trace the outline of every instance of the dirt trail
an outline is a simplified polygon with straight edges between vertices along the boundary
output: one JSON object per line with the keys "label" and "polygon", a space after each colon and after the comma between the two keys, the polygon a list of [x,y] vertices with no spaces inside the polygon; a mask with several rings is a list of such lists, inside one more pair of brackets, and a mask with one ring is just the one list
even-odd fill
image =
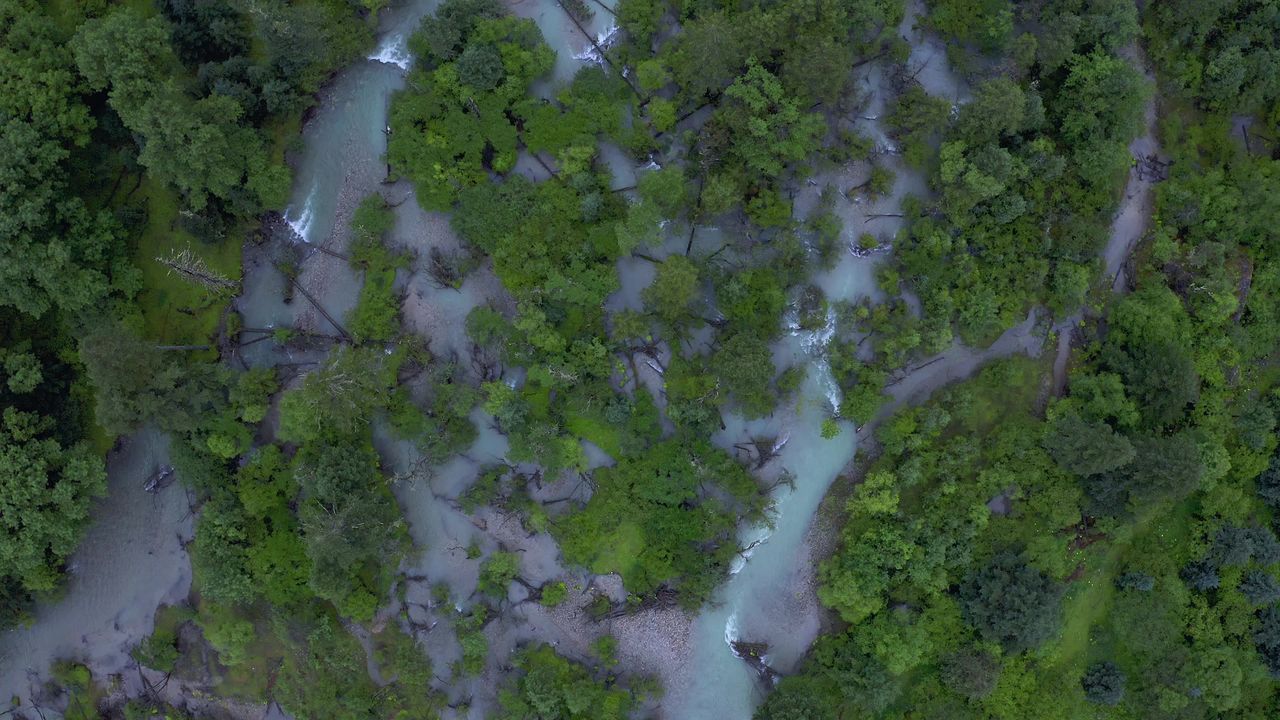
{"label": "dirt trail", "polygon": [[[1129,144],[1129,153],[1136,163],[1131,168],[1120,205],[1114,217],[1108,241],[1101,254],[1103,262],[1103,276],[1110,284],[1113,293],[1123,293],[1128,284],[1124,276],[1126,263],[1140,239],[1149,229],[1154,207],[1154,178],[1139,171],[1139,164],[1146,157],[1159,155],[1160,149],[1157,137],[1157,109],[1154,88],[1155,78],[1145,53],[1139,44],[1133,43],[1122,52],[1142,73],[1154,89],[1143,110],[1143,133]],[[1073,331],[1084,316],[1081,310],[1053,326],[1058,333],[1058,344],[1053,371],[1053,395],[1060,395],[1065,388],[1067,368]]]}

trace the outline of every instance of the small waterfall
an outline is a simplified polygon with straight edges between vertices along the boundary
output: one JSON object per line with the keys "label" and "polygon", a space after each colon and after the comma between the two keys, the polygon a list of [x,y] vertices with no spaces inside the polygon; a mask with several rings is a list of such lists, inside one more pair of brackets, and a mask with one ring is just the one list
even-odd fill
{"label": "small waterfall", "polygon": [[603,56],[597,51],[597,47],[602,49],[606,49],[616,40],[619,29],[616,23],[611,22],[610,26],[600,33],[597,36],[595,45],[591,45],[582,52],[573,56],[575,60],[602,65],[606,62]]}
{"label": "small waterfall", "polygon": [[738,640],[738,618],[737,613],[733,613],[726,620],[724,628],[724,642],[732,649],[733,643]]}
{"label": "small waterfall", "polygon": [[301,240],[306,243],[310,242],[309,234],[314,223],[314,200],[317,188],[313,187],[306,197],[300,212],[295,211],[292,206],[286,209],[284,217],[288,225]]}
{"label": "small waterfall", "polygon": [[837,318],[835,309],[829,306],[823,326],[815,330],[806,330],[800,327],[797,308],[790,308],[786,320],[786,326],[790,333],[799,339],[801,348],[812,360],[810,367],[816,374],[835,413],[839,413],[842,402],[842,394],[832,374],[826,359],[826,349],[836,333]]}
{"label": "small waterfall", "polygon": [[402,35],[389,35],[381,42],[375,53],[369,55],[367,59],[372,61],[395,66],[405,71],[409,70],[412,59],[412,55],[408,52],[406,38]]}

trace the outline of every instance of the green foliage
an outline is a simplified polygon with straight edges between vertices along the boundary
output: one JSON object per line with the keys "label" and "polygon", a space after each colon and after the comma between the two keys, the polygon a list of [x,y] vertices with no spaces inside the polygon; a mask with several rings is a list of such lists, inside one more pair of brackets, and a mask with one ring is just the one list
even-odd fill
{"label": "green foliage", "polygon": [[311,561],[310,586],[317,596],[329,600],[344,614],[360,620],[369,620],[390,587],[391,574],[406,543],[403,521],[380,471],[378,456],[367,440],[335,437],[322,444],[306,445],[297,457],[296,473],[301,489],[298,512],[307,554]]}
{"label": "green foliage", "polygon": [[125,434],[145,422],[153,422],[162,429],[182,432],[195,430],[205,418],[220,413],[226,402],[226,371],[212,364],[179,360],[147,343],[122,326],[103,322],[80,339],[80,356],[97,393],[95,412],[98,423],[111,435]]}
{"label": "green foliage", "polygon": [[501,8],[496,3],[471,0],[450,0],[439,9],[435,17],[427,17],[409,45],[424,61],[410,73],[406,90],[396,95],[391,107],[388,161],[416,184],[419,199],[431,209],[448,210],[463,189],[487,183],[489,170],[505,173],[514,168],[518,132],[513,120],[538,121],[528,106],[517,106],[533,81],[550,70],[554,58],[533,21],[502,16]]}
{"label": "green foliage", "polygon": [[945,658],[940,674],[942,682],[950,689],[970,699],[980,699],[989,695],[996,686],[1000,674],[1001,666],[998,658],[990,652],[969,648],[954,653]]}
{"label": "green foliage", "polygon": [[1104,705],[1117,705],[1124,696],[1125,677],[1114,664],[1109,662],[1102,662],[1089,667],[1081,679],[1081,684],[1087,699],[1091,702]]}
{"label": "green foliage", "polygon": [[288,170],[269,162],[261,136],[240,123],[245,109],[231,97],[217,94],[193,100],[171,75],[175,63],[166,22],[158,16],[146,17],[126,7],[84,24],[72,44],[80,71],[93,90],[108,90],[109,101],[126,126],[145,140],[137,159],[154,177],[179,187],[193,208],[200,211],[212,199],[230,203],[242,191],[250,199],[245,211],[279,202],[289,183]]}
{"label": "green foliage", "polygon": [[463,380],[461,367],[457,363],[436,361],[430,364],[425,372],[430,394],[425,408],[419,408],[403,390],[394,395],[389,409],[391,426],[400,436],[415,440],[420,450],[429,457],[442,459],[463,451],[474,441],[477,431],[469,415],[482,396],[478,390]]}
{"label": "green foliage", "polygon": [[[1029,305],[1045,303],[1062,316],[1082,303],[1091,281],[1089,263],[1098,252],[1119,182],[1130,163],[1125,146],[1136,130],[1148,88],[1128,61],[1094,46],[1061,60],[1065,70],[1021,82],[999,76],[976,86],[973,102],[964,105],[948,129],[943,106],[918,89],[906,89],[889,116],[910,162],[922,165],[935,132],[943,130],[934,185],[941,191],[945,222],[923,217],[911,223],[909,236],[896,245],[898,264],[922,300],[927,324],[956,323],[963,339],[983,346],[1023,318]],[[935,7],[934,21],[961,10],[976,23],[999,18],[997,11],[977,12],[978,4],[945,2]],[[1039,232],[1046,242],[1033,248],[1017,239]],[[973,28],[951,30],[976,41]],[[1058,9],[1070,15],[1069,5]]]}
{"label": "green foliage", "polygon": [[365,278],[356,304],[347,318],[348,329],[357,342],[387,343],[400,332],[399,314],[402,299],[395,290],[396,270],[403,262],[383,245],[384,237],[394,223],[394,214],[378,194],[370,194],[357,209],[352,220],[354,236],[352,258],[364,266]]}
{"label": "green foliage", "polygon": [[62,690],[67,696],[67,710],[63,716],[68,720],[98,720],[97,707],[103,693],[103,689],[94,684],[89,668],[81,664],[63,661],[56,664],[53,669],[54,682],[50,684],[60,685]]}
{"label": "green foliage", "polygon": [[494,599],[502,600],[506,598],[509,584],[519,575],[519,556],[510,552],[494,552],[481,564],[477,591]]}
{"label": "green foliage", "polygon": [[630,593],[645,594],[665,584],[680,591],[682,603],[693,608],[703,603],[726,573],[737,550],[735,533],[737,513],[758,514],[761,501],[753,480],[731,457],[701,440],[663,440],[641,456],[623,458],[616,466],[597,469],[593,475],[597,488],[584,509],[565,517],[553,528],[568,561],[584,565],[596,573],[619,572]]}
{"label": "green foliage", "polygon": [[110,213],[95,211],[70,190],[74,163],[89,142],[95,123],[81,97],[85,89],[74,68],[70,52],[36,2],[7,0],[0,7],[0,64],[4,69],[0,102],[0,174],[6,178],[0,196],[0,307],[12,307],[36,317],[55,307],[72,313],[93,308],[111,291],[136,287],[137,273],[123,261],[122,231]]}
{"label": "green foliage", "polygon": [[603,635],[591,643],[591,652],[598,658],[605,667],[612,667],[617,665],[619,661],[617,657],[618,645],[617,638],[612,635]]}
{"label": "green foliage", "polygon": [[308,374],[300,386],[286,393],[281,400],[279,437],[286,440],[309,442],[318,440],[330,434],[351,435],[368,427],[373,416],[384,404],[393,384],[398,365],[396,356],[388,357],[379,349],[339,347],[322,367]]}
{"label": "green foliage", "polygon": [[734,400],[745,417],[750,418],[762,417],[772,412],[778,399],[770,386],[775,372],[771,349],[765,340],[746,332],[731,335],[720,343],[710,362],[715,371],[719,387]]}
{"label": "green foliage", "polygon": [[1080,476],[1085,476],[1108,472],[1129,464],[1136,455],[1133,445],[1126,437],[1118,434],[1108,425],[1100,421],[1089,422],[1076,415],[1064,415],[1049,427],[1045,442],[1047,452],[1066,470]]}
{"label": "green foliage", "polygon": [[625,690],[593,679],[583,667],[560,656],[549,646],[542,645],[520,651],[516,658],[516,667],[522,674],[499,692],[500,713],[496,717],[506,720],[541,720],[564,719],[621,720],[628,717],[634,703],[631,694]]}
{"label": "green foliage", "polygon": [[235,613],[230,606],[208,602],[201,610],[199,621],[204,637],[218,654],[219,662],[230,667],[246,664],[250,658],[250,646],[254,641],[257,630],[252,622]]}
{"label": "green foliage", "polygon": [[1280,36],[1280,24],[1267,4],[1250,0],[1237,0],[1209,5],[1181,0],[1150,7],[1144,17],[1153,56],[1175,89],[1207,110],[1225,113],[1272,113],[1280,93],[1276,78],[1276,59],[1271,51]]}
{"label": "green foliage", "polygon": [[928,22],[939,31],[967,43],[971,43],[988,52],[996,51],[1005,47],[1014,32],[1013,8],[1008,0],[933,0]]}
{"label": "green foliage", "polygon": [[461,618],[457,625],[458,638],[462,651],[462,657],[455,670],[466,676],[478,675],[484,670],[489,654],[489,644],[483,628],[489,614],[483,605],[474,609],[467,615]]}
{"label": "green foliage", "polygon": [[175,634],[170,630],[157,628],[154,632],[140,643],[131,653],[132,657],[142,665],[164,672],[171,672],[179,656]]}
{"label": "green foliage", "polygon": [[654,280],[642,293],[642,297],[645,302],[662,321],[673,327],[678,327],[687,321],[691,303],[695,300],[699,291],[698,269],[686,256],[677,254],[667,257],[659,266]]}
{"label": "green foliage", "polygon": [[287,712],[296,717],[334,717],[369,718],[378,716],[378,690],[368,675],[365,655],[359,643],[328,617],[322,617],[292,652],[286,654],[274,691],[274,697]]}
{"label": "green foliage", "polygon": [[746,71],[725,90],[726,103],[714,122],[721,123],[732,140],[727,152],[749,172],[771,178],[779,177],[789,165],[801,162],[816,150],[825,127],[820,115],[802,112],[796,99],[789,97],[777,77],[756,62],[750,61]]}
{"label": "green foliage", "polygon": [[565,581],[556,581],[544,585],[541,589],[539,600],[541,604],[547,607],[556,607],[563,603],[567,598],[568,594],[568,589]]}
{"label": "green foliage", "polygon": [[996,556],[988,565],[966,579],[959,594],[965,617],[989,641],[1001,643],[1007,650],[1018,651],[1036,648],[1052,637],[1060,626],[1060,606],[1062,591],[1049,577],[1029,566],[1014,553],[1006,552]]}
{"label": "green foliage", "polygon": [[820,434],[823,439],[832,439],[839,436],[841,429],[839,423],[833,418],[825,418],[821,425]]}
{"label": "green foliage", "polygon": [[391,682],[382,692],[382,703],[385,717],[404,718],[435,718],[441,710],[444,702],[437,694],[429,690],[433,675],[432,664],[423,647],[412,637],[401,632],[399,628],[393,625],[374,636],[376,658],[380,673]]}
{"label": "green foliage", "polygon": [[[0,546],[0,578],[7,598],[53,589],[58,579],[58,568],[75,547],[86,524],[91,498],[105,493],[106,475],[102,461],[82,442],[66,448],[53,436],[53,419],[6,407],[0,417],[0,504],[4,519],[0,526],[4,539]],[[0,623],[7,624],[13,620],[13,609],[7,600]]]}
{"label": "green foliage", "polygon": [[919,84],[911,84],[901,93],[895,96],[886,117],[886,122],[902,145],[904,158],[913,168],[922,166],[931,150],[931,146],[946,126],[951,106],[945,99],[931,96]]}

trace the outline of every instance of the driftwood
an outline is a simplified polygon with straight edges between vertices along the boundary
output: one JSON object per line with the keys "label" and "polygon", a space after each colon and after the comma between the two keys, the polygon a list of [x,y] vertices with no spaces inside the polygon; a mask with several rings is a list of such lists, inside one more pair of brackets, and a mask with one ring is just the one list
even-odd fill
{"label": "driftwood", "polygon": [[351,336],[337,320],[325,310],[318,300],[311,295],[290,273],[286,272],[279,264],[274,265],[289,282],[290,286],[300,292],[333,327],[335,327],[346,341],[351,341]]}
{"label": "driftwood", "polygon": [[574,0],[556,0],[557,4],[565,13],[581,33],[590,43],[599,55],[602,61],[626,83],[638,99],[644,101],[644,96],[634,84],[632,80],[617,68],[606,53],[604,48],[599,45],[594,38],[581,23],[566,3],[570,3]]}
{"label": "driftwood", "polygon": [[885,385],[886,388],[898,384],[917,371],[918,371],[943,360],[943,356],[941,355],[906,371]]}
{"label": "driftwood", "polygon": [[175,479],[174,474],[174,467],[171,465],[162,465],[147,479],[143,486],[144,491],[151,493],[157,493],[172,484]]}
{"label": "driftwood", "polygon": [[653,594],[644,596],[639,603],[634,603],[625,601],[618,603],[609,603],[610,607],[602,613],[593,618],[598,621],[615,619],[650,609],[661,609],[675,607],[678,603],[678,595],[676,591],[668,586],[662,585]]}
{"label": "driftwood", "polygon": [[789,437],[779,440],[778,436],[754,437],[747,443],[737,443],[734,447],[755,457],[754,470],[760,470],[778,456],[783,447],[787,444]]}
{"label": "driftwood", "polygon": [[1135,159],[1136,163],[1135,167],[1137,176],[1140,181],[1155,182],[1160,182],[1168,179],[1168,172],[1173,161],[1162,161],[1154,154],[1149,154]]}
{"label": "driftwood", "polygon": [[317,251],[323,254],[349,262],[351,262],[351,258],[346,255],[329,249],[321,245],[313,245],[312,247]]}

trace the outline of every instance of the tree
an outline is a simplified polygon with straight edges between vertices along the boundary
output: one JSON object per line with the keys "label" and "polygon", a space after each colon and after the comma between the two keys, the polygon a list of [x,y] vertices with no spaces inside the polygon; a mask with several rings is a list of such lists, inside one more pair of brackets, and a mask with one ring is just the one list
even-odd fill
{"label": "tree", "polygon": [[88,521],[90,500],[104,492],[106,475],[102,460],[83,441],[67,448],[51,436],[55,429],[52,419],[6,407],[0,417],[0,600],[0,626],[10,625],[30,600],[32,593],[50,591],[57,585],[61,565],[74,549]]}
{"label": "tree", "polygon": [[1280,678],[1280,609],[1273,605],[1257,611],[1257,623],[1253,632],[1254,643],[1263,663],[1267,668],[1272,678]]}
{"label": "tree", "polygon": [[1280,582],[1272,575],[1263,571],[1255,569],[1247,572],[1240,582],[1239,589],[1249,602],[1255,606],[1271,605],[1280,599]]}
{"label": "tree", "polygon": [[1126,437],[1118,434],[1107,424],[1095,421],[1089,422],[1074,414],[1061,417],[1049,426],[1044,442],[1045,449],[1058,464],[1068,471],[1080,476],[1094,475],[1117,469],[1130,463],[1135,458],[1135,449]]}
{"label": "tree", "polygon": [[1136,590],[1142,592],[1149,592],[1154,589],[1155,584],[1155,580],[1152,576],[1142,572],[1130,571],[1122,574],[1117,577],[1115,583],[1117,588],[1123,590]]}
{"label": "tree", "polygon": [[464,50],[466,40],[474,31],[477,25],[483,21],[502,17],[506,13],[503,5],[496,0],[448,0],[441,4],[435,13],[424,18],[418,31],[411,38],[410,49],[421,61],[433,67],[441,63],[456,59]]}
{"label": "tree", "polygon": [[593,679],[583,666],[559,656],[549,645],[539,645],[517,653],[515,665],[522,674],[519,678],[509,682],[499,692],[499,720],[622,720],[628,717],[633,705],[631,694],[625,690]]}
{"label": "tree", "polygon": [[1090,666],[1081,678],[1081,685],[1088,700],[1093,703],[1113,706],[1118,704],[1123,699],[1125,686],[1125,678],[1116,665],[1110,662],[1101,662]]}
{"label": "tree", "polygon": [[1032,129],[1043,120],[1043,109],[1040,105],[1039,97],[1033,94],[1026,95],[1016,82],[1006,77],[997,77],[983,83],[975,91],[973,101],[963,106],[958,119],[958,131],[964,140],[973,145],[1000,141],[1002,137],[1016,134],[1025,129]]}
{"label": "tree", "polygon": [[[415,183],[420,201],[432,209],[449,210],[464,190],[488,185],[490,169],[505,174],[515,166],[518,140],[522,137],[531,152],[559,152],[590,133],[585,117],[579,123],[569,122],[558,107],[523,100],[533,80],[551,69],[555,57],[532,20],[505,17],[499,4],[483,0],[461,0],[443,5],[436,17],[424,20],[422,30],[411,38],[410,46],[427,67],[413,69],[405,90],[394,97],[388,121],[392,130],[387,149],[388,162]],[[527,190],[526,185],[513,188],[490,188],[472,195],[472,200],[493,201],[493,195]],[[499,216],[518,225],[526,219],[509,206]],[[496,236],[476,245],[490,252]],[[469,236],[465,221],[457,223],[463,237]],[[550,143],[548,135],[565,142]]]}
{"label": "tree", "polygon": [[250,602],[257,596],[259,589],[255,584],[248,565],[249,538],[245,526],[249,523],[241,507],[229,493],[219,492],[202,507],[196,531],[192,554],[193,571],[202,596],[218,603],[229,604]]}
{"label": "tree", "polygon": [[1217,566],[1235,567],[1242,566],[1253,560],[1262,565],[1270,565],[1280,561],[1280,543],[1270,529],[1265,527],[1251,527],[1247,528],[1227,526],[1219,529],[1215,536],[1208,560]]}
{"label": "tree", "polygon": [[468,45],[459,58],[457,64],[459,79],[463,84],[486,92],[494,90],[502,81],[505,73],[503,68],[501,55],[493,45],[476,43]]}
{"label": "tree", "polygon": [[708,12],[700,15],[695,22],[688,23],[678,37],[671,63],[672,71],[683,93],[693,102],[701,101],[706,94],[720,91],[732,81],[747,61],[745,43],[742,38],[740,26],[726,12]]}
{"label": "tree", "polygon": [[181,189],[194,209],[202,210],[212,196],[224,201],[238,201],[244,196],[252,199],[241,209],[246,215],[261,206],[281,204],[287,196],[290,180],[287,168],[270,163],[260,134],[239,124],[244,109],[230,96],[214,94],[194,101],[171,75],[176,60],[169,42],[169,26],[160,16],[145,17],[131,8],[122,8],[83,24],[72,43],[78,67],[92,89],[108,91],[108,100],[125,125],[143,139],[139,160],[154,176]]}
{"label": "tree", "polygon": [[776,401],[771,385],[775,370],[772,358],[772,352],[767,342],[747,332],[741,332],[731,336],[723,341],[713,355],[712,364],[721,388],[737,402],[743,414],[748,418],[762,417],[773,411]]}
{"label": "tree", "polygon": [[1268,112],[1280,95],[1280,84],[1276,83],[1274,48],[1280,33],[1280,26],[1267,3],[1243,0],[1207,4],[1186,0],[1176,0],[1151,7],[1143,16],[1149,24],[1153,58],[1163,70],[1162,77],[1206,109],[1223,114],[1250,114]]}
{"label": "tree", "polygon": [[1183,432],[1176,435],[1140,438],[1134,442],[1136,456],[1130,471],[1133,499],[1134,503],[1144,503],[1167,498],[1179,499],[1194,490],[1205,473],[1205,466],[1198,446],[1192,434]]}
{"label": "tree", "polygon": [[482,594],[502,600],[506,598],[508,586],[519,574],[519,556],[510,552],[494,552],[481,565],[477,590]]}
{"label": "tree", "polygon": [[282,439],[305,442],[317,440],[329,433],[349,435],[367,427],[375,411],[384,405],[393,380],[395,367],[379,349],[341,347],[334,352],[323,367],[307,375],[301,386],[287,392],[281,400],[279,435]]}
{"label": "tree", "polygon": [[1016,553],[1005,551],[995,556],[986,566],[971,574],[960,586],[959,597],[964,618],[988,640],[1001,643],[1007,650],[1015,652],[1034,649],[1056,634],[1060,624],[1061,588],[1052,579],[1024,562]]}
{"label": "tree", "polygon": [[370,718],[378,716],[378,689],[369,677],[365,653],[357,641],[328,617],[322,617],[312,628],[304,641],[292,644],[285,656],[273,695],[287,712],[296,717]]}
{"label": "tree", "polygon": [[183,432],[193,431],[205,420],[219,414],[227,401],[227,372],[215,363],[185,362],[166,356],[164,352],[138,338],[122,325],[110,322],[99,323],[80,340],[80,356],[96,391],[95,413],[98,423],[109,433],[116,435],[128,433],[144,422],[153,422],[162,429]]}
{"label": "tree", "polygon": [[668,257],[659,265],[654,281],[642,291],[642,299],[663,321],[672,326],[678,327],[686,320],[690,305],[699,291],[698,271],[693,262],[683,255],[677,254]]}
{"label": "tree", "polygon": [[65,43],[58,36],[58,30],[35,2],[4,0],[0,6],[0,104],[0,187],[0,307],[10,306],[32,316],[40,316],[53,306],[75,312],[94,306],[114,286],[125,290],[136,282],[136,272],[120,262],[113,277],[107,273],[120,254],[120,228],[108,212],[91,212],[68,186],[72,160],[88,145],[94,122],[80,96],[84,89]]}
{"label": "tree", "polygon": [[1126,143],[1136,132],[1140,120],[1143,100],[1149,91],[1140,75],[1126,59],[1096,50],[1088,54],[1072,56],[1067,63],[1069,72],[1054,107],[1060,113],[1059,126],[1061,134],[1071,152],[1080,176],[1085,182],[1098,184],[1106,182],[1127,163]]}
{"label": "tree", "polygon": [[750,171],[770,178],[779,177],[790,164],[801,162],[817,149],[825,126],[822,117],[815,113],[802,112],[797,101],[788,96],[777,77],[754,61],[750,61],[746,71],[725,90],[726,101],[717,115],[717,120],[727,128],[733,140],[728,151]]}
{"label": "tree", "polygon": [[1115,355],[1114,365],[1125,378],[1126,394],[1142,409],[1142,415],[1147,427],[1160,428],[1173,424],[1184,417],[1187,407],[1198,399],[1200,382],[1191,359],[1184,347],[1171,342],[1158,342],[1153,345],[1139,344]]}
{"label": "tree", "polygon": [[296,473],[301,489],[299,514],[308,556],[312,561],[311,586],[317,595],[332,602],[342,612],[359,620],[369,620],[390,585],[390,575],[404,544],[403,521],[381,475],[378,456],[367,440],[331,437],[323,443],[309,444],[300,452]]}
{"label": "tree", "polygon": [[1180,574],[1189,587],[1201,592],[1205,592],[1218,587],[1220,582],[1217,570],[1212,564],[1202,561],[1193,561],[1184,566]]}
{"label": "tree", "polygon": [[672,438],[658,443],[639,455],[622,457],[616,466],[599,468],[594,472],[595,490],[585,508],[558,520],[553,529],[568,562],[586,565],[595,573],[619,572],[629,592],[647,594],[664,585],[679,590],[683,604],[695,608],[704,602],[727,571],[737,551],[735,529],[738,516],[755,517],[762,502],[754,481],[733,458],[702,440]]}
{"label": "tree", "polygon": [[999,678],[1001,667],[1000,662],[992,653],[977,649],[967,649],[953,653],[944,659],[940,672],[942,680],[947,687],[968,698],[980,699],[986,696],[994,689]]}
{"label": "tree", "polygon": [[1280,510],[1280,455],[1274,455],[1265,471],[1257,477],[1255,481],[1258,495],[1266,505],[1275,510]]}
{"label": "tree", "polygon": [[764,702],[757,710],[754,716],[757,720],[822,720],[833,717],[838,717],[837,692],[830,682],[804,675],[784,676],[774,690],[766,697]]}

